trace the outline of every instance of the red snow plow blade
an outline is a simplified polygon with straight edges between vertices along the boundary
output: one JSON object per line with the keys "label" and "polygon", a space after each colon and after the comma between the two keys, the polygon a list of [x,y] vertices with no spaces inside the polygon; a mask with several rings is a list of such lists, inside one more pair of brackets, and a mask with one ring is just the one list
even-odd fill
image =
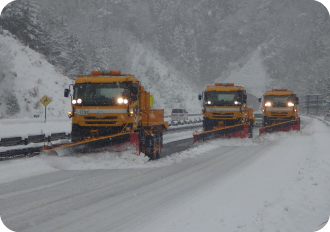
{"label": "red snow plow blade", "polygon": [[264,133],[269,133],[281,131],[282,132],[287,132],[291,130],[295,130],[299,131],[300,129],[300,119],[296,120],[292,120],[287,122],[278,123],[263,127],[259,129],[259,135],[263,134]]}
{"label": "red snow plow blade", "polygon": [[139,155],[139,138],[137,134],[128,132],[126,133],[118,134],[114,135],[104,136],[93,138],[85,139],[82,141],[67,144],[56,146],[50,146],[44,147],[44,152],[46,155],[50,155],[65,156],[79,154],[89,153],[112,152],[121,152],[130,150],[134,154]]}
{"label": "red snow plow blade", "polygon": [[202,140],[202,141],[210,139],[219,138],[223,138],[221,137],[228,138],[247,138],[249,135],[248,125],[246,124],[238,124],[240,125],[231,126],[227,126],[222,128],[210,130],[211,131],[205,131],[199,134],[194,134],[193,137],[193,143]]}

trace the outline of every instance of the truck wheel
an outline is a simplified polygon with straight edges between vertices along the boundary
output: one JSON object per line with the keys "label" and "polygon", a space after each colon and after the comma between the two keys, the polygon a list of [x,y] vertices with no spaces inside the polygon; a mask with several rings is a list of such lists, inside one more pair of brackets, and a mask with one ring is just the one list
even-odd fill
{"label": "truck wheel", "polygon": [[157,142],[158,144],[156,156],[156,159],[159,159],[160,157],[161,152],[163,145],[162,138],[162,134],[160,134],[160,135]]}
{"label": "truck wheel", "polygon": [[263,119],[263,125],[264,127],[268,125],[269,125],[268,117],[266,115]]}
{"label": "truck wheel", "polygon": [[82,131],[79,125],[76,124],[72,124],[71,138],[71,142],[75,142],[80,141],[83,139],[82,132]]}
{"label": "truck wheel", "polygon": [[203,125],[204,131],[208,131],[213,129],[212,121],[208,118],[204,118],[203,123]]}
{"label": "truck wheel", "polygon": [[160,134],[160,138],[161,148],[163,148],[163,134]]}
{"label": "truck wheel", "polygon": [[253,138],[253,124],[250,124],[248,127],[248,138]]}
{"label": "truck wheel", "polygon": [[155,136],[151,136],[151,135],[146,137],[146,148],[145,155],[149,157],[150,160],[155,160],[157,158],[155,153],[156,149],[155,150],[156,144]]}

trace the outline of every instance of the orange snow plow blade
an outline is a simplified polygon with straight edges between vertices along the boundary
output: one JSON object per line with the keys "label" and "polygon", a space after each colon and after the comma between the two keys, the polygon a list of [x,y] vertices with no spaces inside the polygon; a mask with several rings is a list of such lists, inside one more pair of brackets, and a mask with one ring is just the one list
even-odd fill
{"label": "orange snow plow blade", "polygon": [[49,155],[66,156],[70,155],[88,153],[113,152],[120,152],[128,150],[131,150],[133,154],[139,155],[139,136],[135,133],[126,132],[128,133],[117,134],[115,135],[104,136],[93,138],[85,139],[82,141],[67,144],[56,146],[50,146],[44,147],[44,154]]}
{"label": "orange snow plow blade", "polygon": [[278,123],[263,127],[259,129],[259,135],[263,134],[264,133],[269,133],[281,131],[282,132],[287,132],[291,130],[295,130],[299,131],[300,129],[300,119],[296,120],[292,120],[287,122]]}
{"label": "orange snow plow blade", "polygon": [[246,124],[238,124],[240,125],[231,126],[227,126],[223,128],[210,130],[211,131],[205,131],[201,133],[193,135],[193,143],[202,140],[202,141],[215,138],[219,138],[223,137],[228,138],[246,138],[249,136],[248,125]]}

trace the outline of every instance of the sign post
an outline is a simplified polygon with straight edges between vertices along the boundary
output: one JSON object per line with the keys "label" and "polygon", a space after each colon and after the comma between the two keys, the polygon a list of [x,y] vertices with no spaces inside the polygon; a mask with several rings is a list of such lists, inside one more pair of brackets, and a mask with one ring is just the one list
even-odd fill
{"label": "sign post", "polygon": [[40,101],[45,107],[45,119],[44,124],[46,121],[46,106],[52,101],[45,95]]}

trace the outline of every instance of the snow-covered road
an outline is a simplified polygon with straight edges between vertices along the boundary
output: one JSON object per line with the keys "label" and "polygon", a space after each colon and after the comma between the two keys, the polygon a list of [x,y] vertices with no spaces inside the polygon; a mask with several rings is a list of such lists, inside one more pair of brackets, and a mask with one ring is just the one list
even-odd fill
{"label": "snow-covered road", "polygon": [[5,224],[14,231],[31,231],[35,232],[58,231],[131,231],[137,232],[188,231],[240,231],[244,232],[269,231],[288,231],[311,232],[321,229],[330,215],[330,164],[329,147],[330,129],[318,120],[303,117],[303,131],[297,132],[266,134],[259,138],[249,139],[226,139],[210,141],[188,150],[148,163],[146,158],[133,156],[124,153],[118,155],[106,154],[90,157],[37,157],[26,159],[0,162],[0,215]]}

